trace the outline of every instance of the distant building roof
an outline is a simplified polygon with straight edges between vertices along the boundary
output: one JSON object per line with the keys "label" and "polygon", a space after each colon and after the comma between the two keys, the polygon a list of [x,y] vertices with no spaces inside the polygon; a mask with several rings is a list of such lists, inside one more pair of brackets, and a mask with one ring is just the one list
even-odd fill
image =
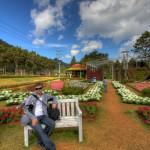
{"label": "distant building roof", "polygon": [[67,68],[67,71],[72,70],[86,70],[86,66],[85,66],[78,64],[74,64],[76,65],[72,65],[68,70]]}
{"label": "distant building roof", "polygon": [[87,67],[79,64],[74,64],[76,65],[73,65],[69,68],[85,68]]}

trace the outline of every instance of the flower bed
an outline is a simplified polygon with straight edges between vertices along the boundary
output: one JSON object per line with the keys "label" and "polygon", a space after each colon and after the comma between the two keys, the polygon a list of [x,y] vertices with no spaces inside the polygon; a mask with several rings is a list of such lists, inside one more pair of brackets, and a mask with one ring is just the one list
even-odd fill
{"label": "flower bed", "polygon": [[19,107],[18,108],[14,107],[10,107],[12,108],[3,109],[5,108],[1,109],[0,110],[0,122],[1,124],[8,123],[12,121],[16,121],[15,122],[19,121],[21,117],[24,112],[23,113],[23,108]]}
{"label": "flower bed", "polygon": [[116,81],[112,81],[113,86],[117,89],[117,93],[121,96],[123,103],[136,104],[146,105],[150,105],[150,98],[148,97],[143,97],[139,96],[132,92],[124,86],[120,84],[120,83]]}
{"label": "flower bed", "polygon": [[[6,106],[17,105],[19,105],[26,97],[26,93],[29,93],[29,95],[33,93],[32,91],[28,92],[23,92],[13,93],[11,97],[9,97],[9,99],[5,102]],[[45,90],[42,92],[50,95],[58,95],[57,91],[51,90]]]}
{"label": "flower bed", "polygon": [[150,86],[150,84],[145,82],[146,83],[128,83],[128,85],[134,88],[139,91],[141,91],[146,88],[149,88]]}
{"label": "flower bed", "polygon": [[83,118],[87,118],[91,119],[95,117],[97,108],[97,104],[95,103],[81,103],[83,104],[79,103],[79,105],[81,109],[83,114],[82,113]]}
{"label": "flower bed", "polygon": [[91,84],[92,83],[88,83],[76,81],[68,81],[69,86],[72,87],[82,87],[84,89],[88,88]]}
{"label": "flower bed", "polygon": [[89,90],[86,94],[78,95],[58,95],[57,98],[60,99],[73,99],[77,97],[78,97],[78,98],[80,102],[95,101],[100,101],[102,97],[102,95],[101,97],[103,87],[103,83],[102,81],[98,81],[93,87],[89,89]]}
{"label": "flower bed", "polygon": [[62,81],[52,81],[51,84],[51,90],[59,90],[59,91],[63,88],[64,84],[64,82]]}
{"label": "flower bed", "polygon": [[142,120],[143,122],[149,125],[150,125],[150,108],[148,107],[139,107],[137,112],[139,116]]}

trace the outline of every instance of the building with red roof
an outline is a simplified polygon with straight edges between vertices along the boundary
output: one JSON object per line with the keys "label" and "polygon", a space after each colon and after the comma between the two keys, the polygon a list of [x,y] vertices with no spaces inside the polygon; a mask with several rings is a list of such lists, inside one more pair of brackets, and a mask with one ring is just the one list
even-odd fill
{"label": "building with red roof", "polygon": [[72,65],[69,69],[66,70],[68,76],[71,77],[75,77],[86,78],[86,66],[85,66],[78,64],[74,64],[76,65]]}

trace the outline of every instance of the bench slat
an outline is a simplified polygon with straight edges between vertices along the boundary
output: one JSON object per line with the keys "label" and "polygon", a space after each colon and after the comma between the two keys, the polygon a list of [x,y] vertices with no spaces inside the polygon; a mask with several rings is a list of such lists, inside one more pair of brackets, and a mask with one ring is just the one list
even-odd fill
{"label": "bench slat", "polygon": [[67,102],[67,116],[70,116],[70,104],[71,103]]}
{"label": "bench slat", "polygon": [[71,102],[71,116],[74,116],[74,102]]}
{"label": "bench slat", "polygon": [[60,113],[60,118],[61,116],[61,103],[58,102],[58,106]]}
{"label": "bench slat", "polygon": [[63,116],[67,116],[65,114],[65,103],[62,103],[62,106]]}

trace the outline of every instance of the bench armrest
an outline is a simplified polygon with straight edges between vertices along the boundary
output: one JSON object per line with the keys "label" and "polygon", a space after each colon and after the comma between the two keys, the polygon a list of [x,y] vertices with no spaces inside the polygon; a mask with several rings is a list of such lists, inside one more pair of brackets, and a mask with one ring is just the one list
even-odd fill
{"label": "bench armrest", "polygon": [[82,112],[80,108],[79,109],[79,105],[76,109],[77,115],[80,117],[82,117]]}

